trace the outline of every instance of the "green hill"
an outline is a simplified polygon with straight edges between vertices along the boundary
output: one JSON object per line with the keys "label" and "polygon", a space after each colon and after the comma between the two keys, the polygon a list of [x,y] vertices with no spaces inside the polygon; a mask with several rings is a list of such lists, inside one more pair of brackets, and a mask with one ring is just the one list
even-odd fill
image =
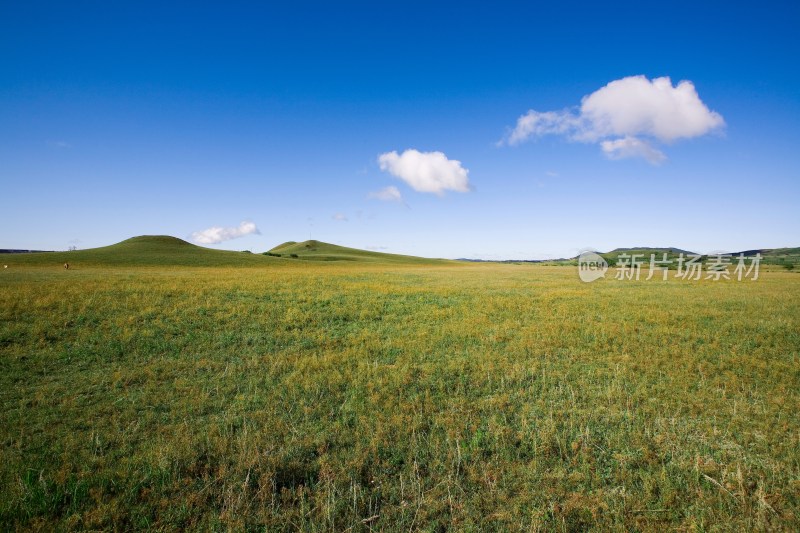
{"label": "green hill", "polygon": [[441,259],[432,259],[403,255],[384,253],[364,250],[340,246],[315,240],[310,240],[302,242],[289,241],[273,248],[267,253],[295,259],[314,261],[347,261],[401,263],[429,264],[446,263],[450,261]]}
{"label": "green hill", "polygon": [[740,252],[747,257],[751,257],[759,253],[762,255],[762,264],[780,266],[790,270],[800,270],[800,247],[792,248],[760,249],[741,251],[733,254],[738,256]]}
{"label": "green hill", "polygon": [[69,252],[45,252],[0,254],[0,262],[12,268],[16,266],[48,266],[59,267],[67,261],[73,269],[88,266],[263,266],[277,264],[297,264],[298,260],[315,261],[339,261],[406,264],[434,264],[448,262],[444,260],[375,252],[344,247],[313,240],[299,243],[292,241],[285,242],[264,254],[255,254],[204,248],[172,236],[138,236],[110,246]]}
{"label": "green hill", "polygon": [[287,241],[273,248],[270,252],[275,252],[281,249],[292,246],[292,245],[296,245],[298,243],[295,241]]}
{"label": "green hill", "polygon": [[800,257],[800,247],[793,248],[760,249],[748,250],[734,253],[735,256],[741,253],[749,257],[759,253],[766,258],[796,258]]}
{"label": "green hill", "polygon": [[169,236],[141,236],[131,238],[113,245],[99,248],[65,252],[47,252],[4,254],[0,256],[0,262],[11,267],[16,265],[43,266],[51,265],[58,266],[68,262],[72,269],[90,265],[171,266],[257,266],[288,262],[281,259],[261,255],[233,251],[215,250],[194,245],[181,239]]}
{"label": "green hill", "polygon": [[[762,255],[762,265],[771,265],[782,266],[788,269],[794,269],[800,267],[800,248],[778,248],[776,249],[757,249],[733,252],[729,254],[734,258],[742,254],[746,257],[752,257],[759,253]],[[694,254],[695,252],[674,248],[650,248],[642,247],[640,248],[618,248],[606,253],[600,253],[612,266],[616,264],[620,255],[623,254],[631,255],[635,254],[639,255],[641,260],[649,261],[650,255],[655,253],[657,259],[660,259],[664,253],[668,253],[668,258],[675,259],[682,253],[685,255]],[[701,261],[705,262],[709,260],[709,255],[702,255]]]}

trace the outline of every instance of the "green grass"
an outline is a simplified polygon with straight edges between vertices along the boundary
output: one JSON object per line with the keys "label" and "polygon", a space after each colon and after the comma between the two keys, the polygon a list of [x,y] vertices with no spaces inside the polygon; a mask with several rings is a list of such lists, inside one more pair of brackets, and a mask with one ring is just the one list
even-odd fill
{"label": "green grass", "polygon": [[798,530],[800,507],[800,275],[786,271],[764,272],[758,282],[579,282],[573,268],[531,265],[317,262],[220,252],[220,261],[244,261],[228,266],[198,266],[190,247],[182,260],[121,257],[112,264],[87,263],[67,272],[43,256],[16,263],[0,274],[0,530],[116,529],[413,530],[765,530]]}

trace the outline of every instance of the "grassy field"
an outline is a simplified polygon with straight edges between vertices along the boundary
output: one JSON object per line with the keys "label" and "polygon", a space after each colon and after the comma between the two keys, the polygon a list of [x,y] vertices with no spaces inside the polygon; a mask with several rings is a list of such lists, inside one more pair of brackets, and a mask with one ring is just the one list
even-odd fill
{"label": "grassy field", "polygon": [[161,258],[146,254],[75,255],[70,271],[60,269],[61,255],[2,258],[10,267],[0,272],[0,530],[114,529],[419,530],[714,530],[798,530],[800,523],[800,274],[781,270],[763,273],[758,282],[603,281],[581,284],[574,268],[527,265],[344,261],[304,261],[220,251],[210,264],[188,248],[177,261],[166,243]]}

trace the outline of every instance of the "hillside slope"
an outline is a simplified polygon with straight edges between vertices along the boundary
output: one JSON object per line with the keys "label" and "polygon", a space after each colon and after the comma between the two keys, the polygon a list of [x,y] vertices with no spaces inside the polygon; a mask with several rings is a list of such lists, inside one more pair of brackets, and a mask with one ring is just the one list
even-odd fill
{"label": "hillside slope", "polygon": [[267,253],[278,254],[282,257],[313,261],[348,261],[402,263],[427,264],[438,264],[451,262],[443,259],[431,259],[413,256],[376,252],[340,246],[315,240],[310,240],[302,242],[289,241],[273,248]]}

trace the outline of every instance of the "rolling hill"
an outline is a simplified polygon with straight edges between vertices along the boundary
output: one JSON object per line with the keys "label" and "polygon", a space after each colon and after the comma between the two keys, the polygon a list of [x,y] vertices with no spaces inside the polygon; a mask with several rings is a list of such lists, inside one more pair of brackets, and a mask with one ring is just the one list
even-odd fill
{"label": "rolling hill", "polygon": [[42,266],[52,265],[57,266],[67,262],[74,268],[86,265],[141,266],[262,266],[284,261],[273,257],[233,251],[215,250],[194,245],[176,237],[166,236],[137,236],[110,246],[76,251],[3,254],[0,259],[3,263],[11,267],[15,265]]}
{"label": "rolling hill", "polygon": [[260,266],[298,264],[304,261],[336,261],[401,264],[441,264],[449,261],[369,251],[339,246],[319,241],[307,241],[299,243],[291,241],[282,244],[263,254],[211,249],[195,245],[178,238],[169,236],[137,236],[110,246],[83,250],[63,252],[11,253],[0,255],[0,262],[5,265],[50,266],[58,267],[68,261],[73,269],[85,266],[187,266],[210,267]]}
{"label": "rolling hill", "polygon": [[430,264],[450,263],[450,261],[442,259],[433,259],[363,250],[336,245],[315,240],[301,242],[290,241],[275,247],[266,253],[286,258],[313,261],[348,261],[371,262]]}

